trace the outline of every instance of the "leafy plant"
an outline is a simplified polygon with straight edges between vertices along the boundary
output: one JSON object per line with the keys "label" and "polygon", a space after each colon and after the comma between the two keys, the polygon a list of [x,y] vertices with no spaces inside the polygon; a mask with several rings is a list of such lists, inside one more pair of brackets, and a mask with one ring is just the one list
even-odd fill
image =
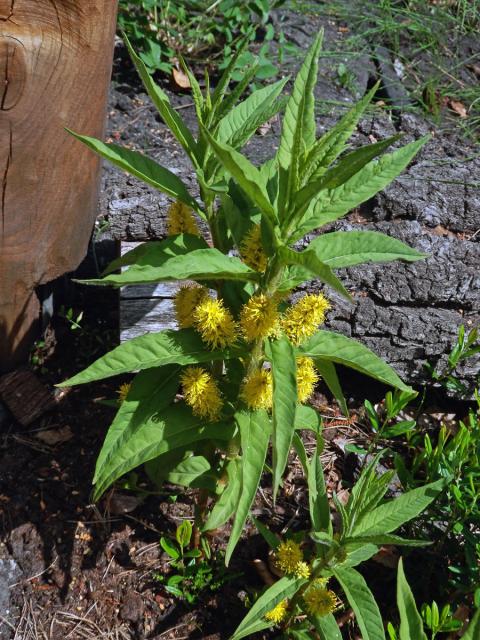
{"label": "leafy plant", "polygon": [[341,523],[338,531],[334,531],[325,487],[323,471],[319,458],[322,445],[320,437],[313,455],[309,460],[300,436],[294,435],[294,445],[303,467],[308,486],[311,530],[304,532],[303,539],[279,541],[263,524],[257,522],[257,527],[273,550],[275,566],[284,576],[262,594],[232,636],[232,640],[238,640],[277,623],[297,637],[310,638],[313,630],[317,631],[323,640],[341,639],[341,633],[333,615],[340,603],[338,595],[328,583],[332,578],[337,581],[354,612],[363,640],[384,638],[382,618],[374,597],[362,575],[354,568],[377,553],[380,546],[392,544],[417,547],[428,544],[428,541],[404,539],[394,533],[399,527],[417,516],[433,501],[445,487],[442,480],[408,492],[392,500],[383,500],[395,472],[389,471],[378,477],[375,471],[381,454],[377,455],[362,472],[345,505],[334,495],[334,501]]}
{"label": "leafy plant", "polygon": [[226,574],[225,567],[219,558],[212,559],[211,552],[206,538],[202,538],[203,554],[200,549],[190,549],[193,529],[190,521],[186,520],[177,527],[174,540],[163,536],[160,540],[160,545],[171,559],[171,565],[176,571],[168,576],[158,573],[154,573],[154,578],[164,585],[166,591],[184,600],[189,604],[195,604],[200,596],[207,590],[216,591],[235,576]]}
{"label": "leafy plant", "polygon": [[[97,462],[94,480],[96,500],[117,479],[144,462],[151,477],[199,489],[196,523],[197,529],[214,530],[234,516],[226,557],[227,564],[239,539],[256,494],[270,442],[273,450],[273,493],[277,494],[297,428],[318,430],[320,418],[316,411],[306,405],[320,374],[343,409],[347,410],[334,365],[345,365],[400,390],[411,392],[391,367],[363,345],[340,334],[320,329],[330,304],[322,293],[309,294],[292,304],[287,299],[296,285],[316,278],[348,300],[352,298],[333,271],[370,261],[417,260],[425,256],[395,239],[376,232],[333,232],[318,236],[303,250],[296,249],[297,240],[341,217],[385,187],[409,163],[428,138],[423,138],[387,154],[383,152],[398,136],[349,152],[345,145],[375,93],[376,86],[323,137],[315,139],[314,94],[321,37],[317,37],[306,56],[287,103],[278,153],[257,169],[240,151],[259,126],[286,105],[280,95],[287,79],[258,90],[240,103],[240,96],[250,80],[249,74],[228,94],[228,85],[242,46],[213,91],[203,92],[188,68],[198,120],[198,138],[194,136],[128,43],[132,58],[156,107],[191,161],[198,184],[200,200],[195,199],[178,176],[140,153],[75,133],[77,138],[109,161],[174,198],[168,217],[169,236],[165,240],[141,245],[109,265],[104,278],[86,283],[115,286],[176,280],[196,281],[180,289],[175,300],[179,329],[146,334],[121,345],[60,386],[81,384],[129,372],[137,372],[109,431]],[[194,213],[208,225],[211,244],[201,236]],[[208,513],[208,498],[214,498],[213,507]]]}
{"label": "leafy plant", "polygon": [[213,62],[221,69],[226,68],[232,59],[239,40],[246,37],[251,41],[255,38],[255,29],[262,29],[264,42],[259,51],[257,59],[246,50],[239,58],[232,74],[234,81],[240,81],[245,70],[252,64],[256,65],[255,79],[262,80],[277,74],[270,49],[271,41],[277,36],[279,43],[279,63],[283,54],[295,48],[286,42],[282,32],[276,33],[270,18],[271,11],[283,4],[285,0],[251,0],[241,3],[231,0],[190,0],[186,1],[172,0],[121,0],[119,10],[119,27],[127,35],[139,52],[139,56],[150,72],[161,71],[171,74],[173,62],[180,54],[192,61]]}

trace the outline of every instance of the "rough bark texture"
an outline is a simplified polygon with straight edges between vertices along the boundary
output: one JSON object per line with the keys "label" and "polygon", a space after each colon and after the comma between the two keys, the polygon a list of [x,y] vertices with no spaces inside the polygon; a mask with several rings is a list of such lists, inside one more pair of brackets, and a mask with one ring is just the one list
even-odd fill
{"label": "rough bark texture", "polygon": [[0,0],[0,370],[7,370],[28,353],[39,309],[35,287],[77,267],[85,254],[96,212],[99,161],[63,130],[65,126],[91,135],[102,136],[116,17],[116,0]]}

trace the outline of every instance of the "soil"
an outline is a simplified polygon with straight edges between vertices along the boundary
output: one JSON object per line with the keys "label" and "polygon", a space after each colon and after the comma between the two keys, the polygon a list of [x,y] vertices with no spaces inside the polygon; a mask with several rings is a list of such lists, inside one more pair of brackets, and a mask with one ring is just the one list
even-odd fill
{"label": "soil", "polygon": [[[172,572],[159,543],[160,536],[171,535],[180,521],[193,515],[194,493],[167,487],[151,496],[117,487],[96,504],[91,504],[90,493],[95,461],[115,409],[101,402],[115,399],[119,380],[57,393],[57,407],[24,429],[0,406],[0,640],[107,638],[119,639],[227,638],[246,613],[246,603],[265,585],[256,560],[268,564],[267,546],[249,524],[231,563],[233,579],[214,592],[205,591],[192,606],[168,594],[154,575]],[[478,323],[480,292],[478,277],[479,246],[474,211],[478,209],[477,193],[467,187],[439,186],[424,180],[425,171],[440,172],[442,176],[478,179],[479,162],[466,162],[472,151],[452,136],[433,141],[404,178],[335,228],[372,228],[389,233],[433,254],[422,266],[415,265],[346,270],[347,287],[357,292],[354,311],[335,300],[336,311],[330,316],[330,326],[372,344],[412,381],[421,381],[424,359],[440,360],[449,351],[460,322]],[[80,330],[58,315],[53,318],[44,342],[36,346],[32,366],[42,383],[51,388],[108,350],[117,340],[118,314],[116,294],[68,285],[63,296],[64,303],[85,311]],[[116,251],[115,243],[120,239],[139,240],[162,238],[167,198],[124,174],[106,166],[96,240],[78,275],[97,275]],[[108,134],[111,139],[145,151],[181,175],[189,186],[193,185],[191,169],[138,84],[121,46],[117,50],[109,111]],[[354,478],[360,458],[344,449],[346,444],[362,445],[369,438],[362,420],[343,423],[335,406],[320,387],[314,402],[326,416],[324,463],[329,491],[342,492]],[[306,492],[298,462],[292,457],[283,490],[274,509],[266,477],[252,512],[279,533],[289,527],[301,530],[307,519]],[[363,568],[387,618],[392,619],[396,550],[381,553]],[[322,23],[326,30],[326,49],[339,45],[342,35],[334,21],[282,12],[285,35],[303,49]],[[392,134],[399,128],[416,137],[432,126],[420,117],[408,115],[395,122],[382,112],[361,125],[355,139],[358,143]],[[324,59],[317,94],[324,99],[351,103],[356,96],[335,82],[335,72]],[[279,123],[275,120],[264,136],[256,135],[247,152],[259,162],[267,158],[278,141]],[[370,57],[357,60],[352,68],[358,92],[362,95],[378,71]],[[360,413],[359,402],[365,395],[364,382],[350,374],[345,383],[354,418]],[[190,95],[172,92],[172,99],[188,123],[193,121]],[[463,418],[467,405],[452,403],[438,407],[438,398],[430,400],[431,413],[448,411]],[[431,601],[439,585],[435,571],[418,589]],[[215,555],[221,556],[228,528],[210,541]],[[474,361],[463,370],[463,379],[472,386],[479,369]],[[319,116],[319,133],[339,116],[332,111]],[[346,637],[357,637],[347,611],[342,615]],[[368,387],[370,400],[380,400],[385,389]],[[432,157],[451,160],[439,170],[431,164]],[[141,488],[151,490],[140,473]],[[313,442],[306,436],[307,450],[313,450]],[[413,552],[409,560],[412,566],[419,560]],[[257,637],[276,637],[274,632]]]}

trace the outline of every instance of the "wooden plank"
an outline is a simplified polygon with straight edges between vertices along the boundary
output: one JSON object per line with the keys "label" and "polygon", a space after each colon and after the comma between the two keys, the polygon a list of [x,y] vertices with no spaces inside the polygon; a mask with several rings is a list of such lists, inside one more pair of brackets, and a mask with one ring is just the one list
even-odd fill
{"label": "wooden plank", "polygon": [[34,291],[35,287],[53,280],[65,273],[74,270],[85,256],[97,209],[100,161],[97,156],[66,132],[64,126],[95,137],[103,137],[107,93],[111,71],[117,4],[115,0],[0,0],[0,371],[6,371],[26,359],[36,331],[35,327],[39,314],[39,303]]}
{"label": "wooden plank", "polygon": [[40,381],[33,372],[26,370],[19,370],[5,375],[0,378],[0,397],[8,408],[16,420],[23,426],[28,426],[39,417],[56,406],[56,402],[53,393],[44,385]]}

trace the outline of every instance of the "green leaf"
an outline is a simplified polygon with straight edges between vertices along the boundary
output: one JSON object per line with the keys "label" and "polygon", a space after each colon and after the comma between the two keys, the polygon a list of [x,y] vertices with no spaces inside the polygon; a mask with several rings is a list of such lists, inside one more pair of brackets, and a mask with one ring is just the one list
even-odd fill
{"label": "green leaf", "polygon": [[385,151],[388,147],[399,139],[402,135],[396,135],[382,141],[364,146],[349,153],[342,157],[336,165],[331,168],[323,175],[319,178],[310,180],[295,196],[295,217],[304,212],[309,203],[321,190],[337,188],[362,169],[365,165]]}
{"label": "green leaf", "polygon": [[197,249],[208,248],[206,241],[201,237],[189,234],[178,234],[180,235],[170,236],[160,241],[152,241],[144,242],[120,257],[112,261],[102,275],[106,275],[116,271],[123,267],[136,264],[144,265],[148,265],[161,263],[165,260],[175,256],[186,254]]}
{"label": "green leaf", "polygon": [[443,479],[410,491],[393,500],[387,502],[366,513],[356,524],[353,528],[352,536],[371,536],[379,534],[384,534],[392,532],[405,523],[418,515],[432,502],[445,487],[445,482]]}
{"label": "green leaf", "polygon": [[193,415],[188,407],[182,404],[174,404],[159,411],[154,411],[152,405],[147,413],[142,411],[143,420],[138,422],[134,431],[114,444],[110,449],[104,463],[99,468],[97,464],[95,497],[99,496],[116,480],[136,467],[165,453],[181,447],[190,446],[196,441],[216,439],[227,441],[234,435],[234,425],[220,422],[205,425],[205,421]]}
{"label": "green leaf", "polygon": [[419,547],[431,545],[431,541],[425,540],[418,540],[406,539],[396,535],[390,534],[377,534],[379,535],[349,537],[342,539],[342,544],[347,546],[351,544],[374,544],[378,546],[390,545],[401,546]]}
{"label": "green leaf", "polygon": [[190,131],[176,110],[171,105],[168,97],[162,89],[154,82],[141,58],[137,55],[127,37],[123,36],[132,60],[150,97],[154,103],[164,121],[192,161],[196,166],[198,162],[196,157],[197,145]]}
{"label": "green leaf", "polygon": [[342,634],[333,614],[329,614],[325,616],[309,616],[309,618],[319,635],[321,640],[342,640]]}
{"label": "green leaf", "polygon": [[172,469],[166,475],[166,481],[173,484],[189,487],[198,488],[206,488],[214,492],[216,485],[216,478],[211,469],[211,465],[205,457],[200,455],[196,455],[187,457],[181,461]]}
{"label": "green leaf", "polygon": [[178,389],[180,367],[175,366],[157,367],[138,373],[133,380],[127,397],[122,403],[108,431],[96,463],[96,468],[93,483],[95,484],[106,466],[110,464],[112,452],[123,447],[125,442],[129,440],[141,426],[148,417],[165,408],[172,402]]}
{"label": "green leaf", "polygon": [[197,249],[171,256],[165,254],[163,247],[155,246],[149,249],[147,244],[147,248],[134,264],[121,273],[108,275],[102,279],[80,280],[78,282],[91,285],[107,285],[120,286],[144,284],[164,281],[193,280],[199,281],[216,279],[249,281],[258,279],[258,274],[247,266],[238,258],[229,256],[214,248]]}
{"label": "green leaf", "polygon": [[192,535],[193,530],[191,522],[189,520],[185,520],[176,528],[176,539],[178,543],[182,549],[186,547],[190,542]]}
{"label": "green leaf", "polygon": [[112,143],[105,143],[94,138],[78,134],[70,130],[66,129],[72,135],[101,156],[120,168],[166,194],[185,203],[204,216],[198,204],[189,193],[186,186],[178,176],[141,153],[128,149]]}
{"label": "green leaf", "polygon": [[315,102],[314,95],[314,88],[317,80],[318,70],[318,59],[323,37],[323,30],[317,36],[306,55],[301,68],[295,80],[291,95],[288,101],[283,122],[278,158],[280,165],[284,170],[288,170],[288,178],[289,184],[288,193],[292,195],[298,184],[298,174],[301,159],[315,142],[316,126],[314,111]]}
{"label": "green leaf", "polygon": [[398,565],[397,582],[397,604],[400,616],[400,621],[399,640],[427,640],[427,636],[424,632],[422,618],[417,609],[413,594],[406,579],[403,567],[403,560],[401,557]]}
{"label": "green leaf", "polygon": [[399,175],[428,140],[430,136],[426,136],[388,154],[383,155],[380,159],[369,163],[339,187],[322,191],[313,199],[301,221],[290,239],[290,243],[302,237],[307,233],[337,219],[369,199],[388,185],[393,179]]}
{"label": "green leaf", "polygon": [[272,550],[277,549],[280,543],[280,539],[271,531],[258,519],[252,516],[252,519],[257,529]]}
{"label": "green leaf", "polygon": [[[259,599],[257,600],[229,640],[239,640],[252,634],[256,624],[264,618],[265,614],[272,610],[277,604],[285,599],[291,599],[300,588],[307,581],[302,578],[283,577],[275,583],[261,595]],[[271,626],[270,622],[267,626]]]}
{"label": "green leaf", "polygon": [[[215,115],[224,109],[224,103],[231,98],[231,91],[227,96],[225,95],[231,80],[233,73],[237,66],[240,57],[250,42],[252,35],[249,30],[244,36],[237,45],[235,50],[227,66],[220,77],[217,83],[212,96],[212,113]],[[247,84],[238,96],[239,97],[248,84]],[[247,68],[245,74],[249,73]]]}
{"label": "green leaf", "polygon": [[232,516],[239,501],[242,487],[242,479],[241,475],[242,471],[241,463],[241,459],[237,458],[230,461],[227,466],[228,484],[223,492],[216,502],[210,513],[208,519],[201,530],[206,531],[217,529],[227,522],[230,517]]}
{"label": "green leaf", "polygon": [[289,78],[287,77],[273,84],[253,92],[248,98],[239,104],[223,117],[219,124],[215,134],[216,139],[221,143],[227,144],[236,149],[241,148],[255,132],[259,126],[274,116],[281,108],[283,101],[276,101]]}
{"label": "green leaf", "polygon": [[330,361],[317,358],[315,361],[315,366],[329,389],[337,401],[344,416],[348,416],[349,414],[346,402],[338,377],[335,367]]}
{"label": "green leaf", "polygon": [[477,609],[465,633],[462,637],[462,640],[477,640],[480,636],[480,609]]}
{"label": "green leaf", "polygon": [[385,640],[385,636],[382,618],[377,604],[363,577],[353,568],[344,568],[336,567],[331,570],[340,584],[355,614],[357,623],[361,633],[362,640]]}
{"label": "green leaf", "polygon": [[320,455],[321,451],[319,445],[319,440],[320,436],[318,436],[316,446],[312,457],[309,464],[308,485],[310,515],[313,529],[316,533],[322,531],[327,532],[331,532],[331,524],[329,504],[325,484],[323,467],[321,462]]}
{"label": "green leaf", "polygon": [[308,250],[313,252],[327,265],[333,269],[348,267],[362,263],[377,262],[389,262],[395,260],[413,261],[424,259],[427,255],[417,251],[397,239],[375,231],[340,231],[323,234],[312,241],[308,246]]}
{"label": "green leaf", "polygon": [[312,179],[315,180],[322,176],[339,155],[344,151],[346,142],[350,137],[355,129],[359,120],[363,113],[370,103],[379,86],[379,81],[358,103],[341,118],[335,126],[318,139],[309,151],[302,168],[303,184]]}
{"label": "green leaf", "polygon": [[160,545],[162,548],[172,559],[176,560],[180,558],[180,553],[176,546],[169,539],[162,536],[160,539]]}
{"label": "green leaf", "polygon": [[296,361],[294,347],[286,337],[282,335],[280,339],[267,342],[266,355],[272,365],[273,387],[273,407],[272,411],[273,427],[272,445],[273,451],[273,495],[275,500],[287,462],[295,427],[295,420],[297,401]]}
{"label": "green leaf", "polygon": [[148,334],[134,338],[120,345],[97,360],[83,371],[58,385],[61,388],[90,382],[129,372],[163,366],[170,364],[186,365],[238,357],[244,353],[243,349],[236,348],[208,351],[197,333],[192,329],[183,329],[178,331],[170,330]]}
{"label": "green leaf", "polygon": [[295,429],[298,430],[307,429],[319,433],[321,430],[322,423],[321,418],[317,411],[310,406],[299,404],[297,406],[295,418]]}
{"label": "green leaf", "polygon": [[297,265],[310,272],[331,287],[350,302],[351,296],[329,266],[322,262],[313,251],[306,250],[302,252],[298,252],[284,246],[278,248],[278,254],[285,265]]}
{"label": "green leaf", "polygon": [[252,201],[261,211],[267,215],[270,220],[275,220],[276,215],[273,206],[270,201],[266,190],[266,186],[262,180],[259,170],[244,156],[228,145],[216,141],[204,128],[204,132],[215,153],[224,167],[232,176],[241,188]]}
{"label": "green leaf", "polygon": [[235,414],[235,419],[240,431],[242,451],[242,488],[236,511],[235,517],[225,555],[225,562],[227,566],[242,532],[257,491],[266,457],[271,428],[268,414],[263,410],[253,412],[240,411]]}
{"label": "green leaf", "polygon": [[336,333],[324,330],[320,330],[299,348],[299,353],[313,358],[327,360],[349,367],[389,385],[405,391],[411,391],[411,388],[404,384],[392,368],[361,343]]}

